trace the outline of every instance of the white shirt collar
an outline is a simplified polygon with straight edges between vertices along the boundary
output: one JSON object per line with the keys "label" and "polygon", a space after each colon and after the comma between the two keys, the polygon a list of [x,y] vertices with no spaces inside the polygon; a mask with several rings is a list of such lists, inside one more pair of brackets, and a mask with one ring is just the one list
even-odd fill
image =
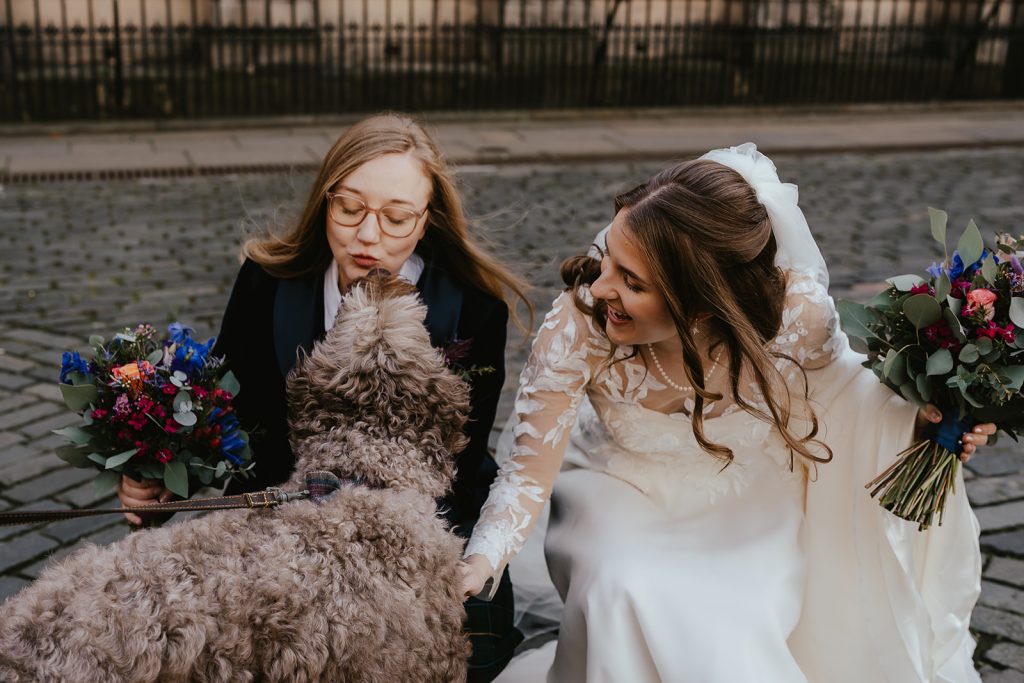
{"label": "white shirt collar", "polygon": [[[339,274],[337,261],[332,258],[324,278],[324,330],[330,330],[333,326],[343,299],[339,286]],[[419,281],[425,266],[423,259],[418,254],[414,253],[401,266],[398,277],[414,285]]]}

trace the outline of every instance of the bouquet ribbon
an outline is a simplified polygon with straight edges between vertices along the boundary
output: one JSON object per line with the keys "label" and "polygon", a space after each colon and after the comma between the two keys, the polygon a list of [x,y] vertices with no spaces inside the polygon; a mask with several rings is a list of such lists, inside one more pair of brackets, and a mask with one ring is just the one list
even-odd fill
{"label": "bouquet ribbon", "polygon": [[929,423],[922,431],[922,436],[936,443],[952,453],[959,454],[962,449],[962,435],[971,431],[978,421],[969,416],[959,418],[957,409],[953,407],[947,407],[942,410],[943,420],[939,423]]}

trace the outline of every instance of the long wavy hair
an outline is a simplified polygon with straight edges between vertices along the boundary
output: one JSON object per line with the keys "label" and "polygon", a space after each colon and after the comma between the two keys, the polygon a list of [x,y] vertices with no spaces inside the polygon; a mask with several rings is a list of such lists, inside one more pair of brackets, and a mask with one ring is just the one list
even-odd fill
{"label": "long wavy hair", "polygon": [[364,119],[350,127],[335,143],[324,158],[300,219],[282,235],[268,234],[246,240],[241,253],[262,266],[267,273],[280,278],[301,278],[321,273],[328,267],[332,255],[327,238],[327,193],[362,164],[386,154],[411,152],[420,161],[432,187],[428,208],[428,220],[424,236],[415,249],[421,255],[430,257],[462,284],[475,288],[505,302],[516,325],[525,332],[527,328],[517,314],[516,300],[524,302],[532,328],[534,310],[525,293],[529,286],[485,251],[471,238],[467,219],[449,166],[433,140],[419,121],[400,113],[383,113]]}
{"label": "long wavy hair", "polygon": [[[682,344],[684,370],[695,396],[691,419],[694,436],[704,450],[730,464],[734,453],[725,445],[714,443],[705,436],[703,410],[707,401],[722,400],[722,395],[708,391],[704,384],[705,368],[692,331],[698,319],[708,322],[716,347],[723,345],[728,364],[730,396],[744,411],[775,424],[793,454],[815,463],[831,461],[832,451],[816,438],[818,421],[809,403],[806,375],[795,358],[767,349],[781,328],[787,280],[784,272],[775,265],[776,245],[770,219],[751,186],[736,171],[713,161],[696,160],[675,164],[639,186],[615,197],[616,214],[621,211],[631,238],[650,269],[653,286],[662,293]],[[606,321],[604,305],[587,306],[579,290],[593,283],[600,274],[600,262],[589,255],[570,258],[562,266],[562,279],[574,290],[577,307],[596,318],[602,331]],[[793,411],[790,392],[774,361],[780,357],[797,365],[803,377],[803,395],[811,430],[800,436],[791,427]],[[748,367],[764,400],[765,409],[754,406],[740,395],[738,382]],[[808,446],[816,443],[827,455],[818,455]]]}

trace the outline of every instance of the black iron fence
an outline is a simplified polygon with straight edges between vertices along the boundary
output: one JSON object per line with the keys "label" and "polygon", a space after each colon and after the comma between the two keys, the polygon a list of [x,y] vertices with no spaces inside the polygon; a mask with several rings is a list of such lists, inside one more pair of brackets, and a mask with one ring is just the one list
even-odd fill
{"label": "black iron fence", "polygon": [[819,103],[1024,98],[1024,0],[0,0],[0,119],[17,121],[146,117],[198,117],[355,112],[385,108],[412,110]]}

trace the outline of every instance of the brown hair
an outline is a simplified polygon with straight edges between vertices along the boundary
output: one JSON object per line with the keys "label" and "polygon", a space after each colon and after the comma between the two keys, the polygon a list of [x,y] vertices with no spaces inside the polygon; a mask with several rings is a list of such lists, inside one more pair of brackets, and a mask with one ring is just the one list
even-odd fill
{"label": "brown hair", "polygon": [[462,284],[475,288],[507,303],[513,321],[521,330],[527,331],[516,312],[516,298],[524,303],[533,327],[533,308],[525,294],[529,286],[487,253],[471,239],[461,200],[447,162],[421,123],[403,114],[383,113],[364,119],[350,127],[335,143],[324,158],[300,218],[285,235],[266,235],[248,240],[243,247],[243,255],[260,264],[267,273],[280,278],[299,278],[321,273],[328,267],[332,255],[326,236],[327,206],[326,193],[362,164],[386,154],[412,152],[422,164],[432,186],[426,231],[417,248],[418,253],[430,256]]}
{"label": "brown hair", "polygon": [[[709,453],[730,463],[734,455],[728,447],[709,441],[704,434],[704,402],[723,398],[704,387],[705,370],[691,330],[699,316],[707,316],[717,342],[725,347],[732,398],[746,411],[776,425],[791,451],[813,462],[828,462],[833,455],[826,445],[815,439],[818,429],[817,417],[808,406],[811,431],[800,437],[789,428],[792,411],[790,395],[773,358],[785,358],[800,367],[794,358],[767,350],[781,327],[787,276],[774,264],[777,248],[768,214],[745,179],[729,167],[703,159],[676,164],[637,187],[615,198],[616,213],[626,211],[624,218],[634,242],[650,268],[654,286],[662,293],[682,343],[685,374],[694,389],[694,408],[691,418],[695,439]],[[604,307],[583,305],[578,289],[595,281],[600,267],[592,257],[575,257],[563,263],[562,278],[576,291],[577,307],[597,317],[603,330]],[[743,367],[749,367],[765,402],[766,411],[757,408],[741,397],[738,388]],[[807,447],[812,441],[825,449],[827,456],[818,456]],[[804,373],[804,400],[809,396]]]}

